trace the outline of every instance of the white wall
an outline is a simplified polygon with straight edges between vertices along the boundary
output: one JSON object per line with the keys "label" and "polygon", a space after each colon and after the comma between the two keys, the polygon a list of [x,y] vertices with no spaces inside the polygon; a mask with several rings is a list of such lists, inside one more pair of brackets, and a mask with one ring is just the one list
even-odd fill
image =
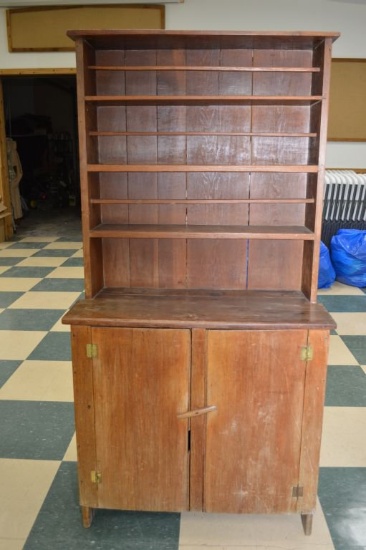
{"label": "white wall", "polygon": [[[366,20],[366,0],[186,0],[182,4],[166,4],[166,29],[257,30],[279,30],[336,31],[341,33],[341,37],[334,44],[333,57],[366,58],[365,24]],[[69,68],[75,66],[75,58],[73,53],[62,52],[56,53],[9,53],[7,49],[5,9],[0,9],[0,69],[19,68]],[[366,143],[339,143],[329,142],[327,149],[327,167],[366,168]]]}

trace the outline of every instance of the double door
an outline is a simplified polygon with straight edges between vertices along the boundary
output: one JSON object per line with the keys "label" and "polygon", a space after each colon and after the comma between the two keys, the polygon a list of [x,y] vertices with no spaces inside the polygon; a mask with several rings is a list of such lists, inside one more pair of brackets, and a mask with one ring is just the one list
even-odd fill
{"label": "double door", "polygon": [[80,500],[86,525],[93,508],[164,511],[203,510],[209,512],[249,513],[311,511],[315,505],[328,330],[231,330],[127,328],[72,326],[76,422],[78,449]]}

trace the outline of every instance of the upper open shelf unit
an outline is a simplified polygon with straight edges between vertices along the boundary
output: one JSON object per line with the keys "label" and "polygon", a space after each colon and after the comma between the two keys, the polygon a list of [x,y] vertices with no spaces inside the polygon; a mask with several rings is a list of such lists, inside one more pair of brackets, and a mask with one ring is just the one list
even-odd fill
{"label": "upper open shelf unit", "polygon": [[105,288],[133,287],[148,288],[300,291],[313,302],[316,297],[331,54],[332,42],[339,34],[314,32],[113,31],[70,31],[68,35],[76,41],[80,148],[86,295],[92,297]]}

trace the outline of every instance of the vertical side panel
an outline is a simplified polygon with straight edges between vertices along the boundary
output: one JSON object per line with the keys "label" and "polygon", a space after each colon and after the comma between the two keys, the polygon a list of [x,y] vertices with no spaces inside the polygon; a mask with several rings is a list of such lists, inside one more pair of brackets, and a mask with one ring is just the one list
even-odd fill
{"label": "vertical side panel", "polygon": [[[191,418],[191,442],[190,465],[190,510],[195,511],[203,511],[203,505],[204,460],[205,448],[205,432],[206,420],[204,415]],[[207,364],[207,331],[202,329],[194,329],[192,332],[192,361],[191,384],[191,410],[198,409],[207,406],[205,395]]]}
{"label": "vertical side panel", "polygon": [[85,96],[95,94],[96,89],[95,74],[87,68],[95,62],[95,52],[88,43],[78,39],[76,42],[77,76],[78,127],[79,145],[80,178],[84,256],[85,290],[85,298],[92,298],[103,286],[103,273],[101,257],[101,243],[89,238],[89,232],[100,218],[98,208],[90,209],[90,197],[99,196],[97,175],[87,175],[87,162],[97,162],[98,155],[95,140],[89,136],[89,131],[97,129],[97,115],[95,106],[85,106]]}
{"label": "vertical side panel", "polygon": [[303,498],[299,499],[297,510],[304,513],[310,513],[315,509],[318,481],[319,465],[325,390],[327,364],[329,341],[329,331],[323,330],[310,330],[309,335],[308,344],[312,346],[313,350],[313,359],[307,362],[306,371],[304,402],[303,422],[302,429],[302,443],[300,463],[300,470],[299,485],[304,487],[304,491]]}
{"label": "vertical side panel", "polygon": [[[314,231],[316,238],[314,242],[314,246],[311,270],[312,278],[310,292],[310,300],[315,303],[317,299],[317,291],[319,264],[322,217],[322,209],[324,188],[325,168],[325,159],[327,140],[329,100],[331,60],[332,40],[328,37],[324,43],[324,49],[319,48],[315,55],[315,60],[323,67],[322,76],[322,94],[324,98],[321,105],[319,132],[319,153],[318,162],[319,168],[317,184],[315,222],[314,223],[315,227]],[[317,126],[317,115],[315,110],[312,122],[312,126]],[[314,82],[314,90],[316,85]]]}
{"label": "vertical side panel", "polygon": [[86,358],[86,345],[91,343],[91,331],[90,327],[80,326],[73,326],[71,332],[71,338],[73,369],[73,376],[75,411],[75,416],[77,447],[80,505],[93,508],[98,507],[98,498],[97,485],[91,482],[91,472],[96,469],[96,443],[94,409],[94,391],[93,368],[92,359]]}

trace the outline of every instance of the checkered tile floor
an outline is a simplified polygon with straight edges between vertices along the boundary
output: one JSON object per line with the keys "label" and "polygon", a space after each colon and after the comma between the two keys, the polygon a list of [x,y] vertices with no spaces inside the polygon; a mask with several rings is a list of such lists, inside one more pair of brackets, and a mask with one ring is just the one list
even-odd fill
{"label": "checkered tile floor", "polygon": [[89,531],[82,528],[78,506],[69,331],[60,321],[64,313],[83,293],[83,263],[81,239],[42,232],[35,235],[33,230],[30,237],[23,233],[10,242],[0,244],[0,550],[71,550],[75,549],[128,550],[245,550],[311,549],[322,550],[366,550],[366,296],[364,290],[335,283],[331,289],[319,292],[319,299],[332,314],[339,327],[331,338],[318,505],[311,537],[304,537],[299,516],[233,516],[229,515],[128,513],[99,510]]}

